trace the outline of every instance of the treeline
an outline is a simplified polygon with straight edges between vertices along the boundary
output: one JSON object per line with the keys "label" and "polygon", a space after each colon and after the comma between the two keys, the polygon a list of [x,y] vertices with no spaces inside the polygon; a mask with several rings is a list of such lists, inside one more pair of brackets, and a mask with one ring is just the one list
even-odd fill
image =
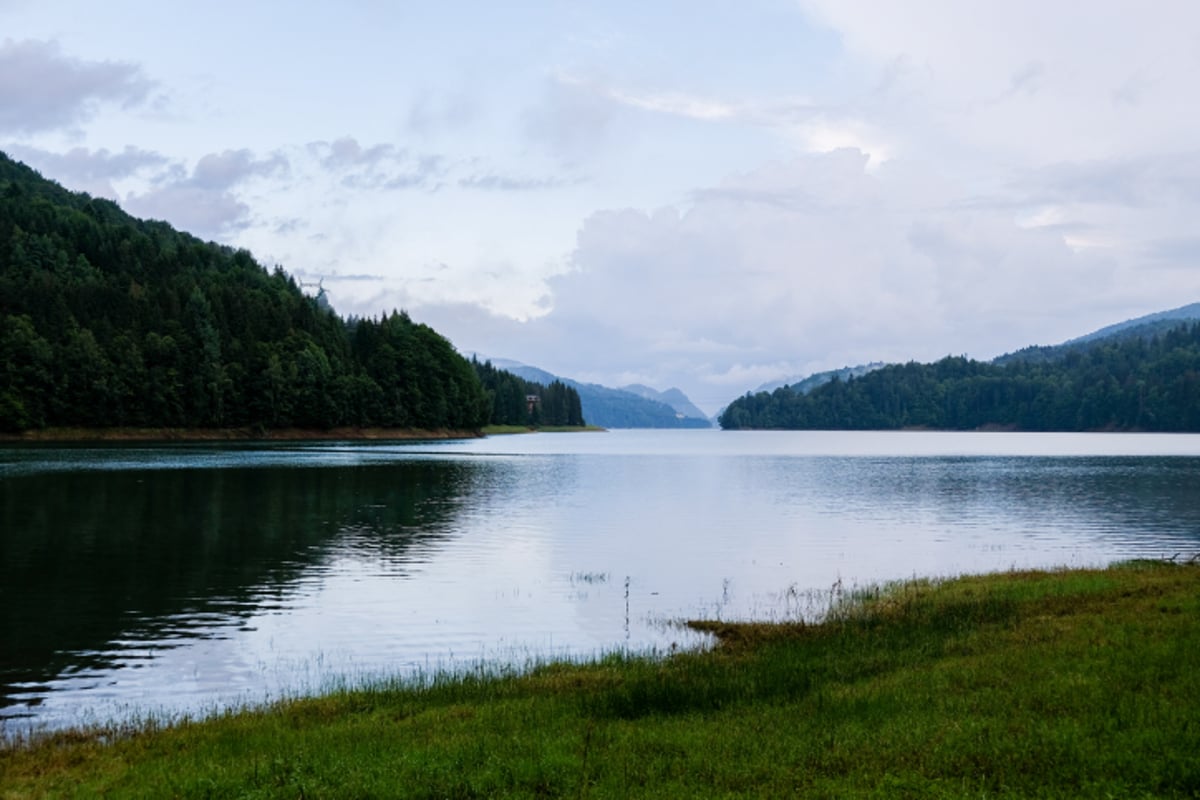
{"label": "treeline", "polygon": [[0,430],[15,431],[54,426],[330,428],[348,426],[475,430],[490,422],[490,401],[470,363],[435,331],[399,312],[373,319],[343,320],[305,295],[281,269],[265,270],[248,252],[206,243],[162,222],[135,220],[109,201],[67,191],[0,152]]}
{"label": "treeline", "polygon": [[997,428],[1033,431],[1133,431],[1200,432],[1200,325],[1192,322],[1150,337],[1094,342],[1064,351],[1057,359],[1014,359],[1002,365],[951,356],[932,364],[891,365],[847,381],[836,380],[802,395],[787,387],[743,397],[730,404],[718,420],[724,429],[898,429],[911,427],[958,430]]}
{"label": "treeline", "polygon": [[473,357],[472,364],[490,401],[490,417],[492,424],[502,425],[545,426],[585,426],[579,392],[558,380],[551,381],[548,385],[526,380],[507,371],[495,368],[489,360],[481,363]]}

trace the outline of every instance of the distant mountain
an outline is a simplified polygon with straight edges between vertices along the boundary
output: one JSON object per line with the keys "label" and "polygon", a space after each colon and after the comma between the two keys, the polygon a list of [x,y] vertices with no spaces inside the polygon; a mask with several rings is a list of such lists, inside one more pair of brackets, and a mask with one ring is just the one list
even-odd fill
{"label": "distant mountain", "polygon": [[1172,330],[1200,321],[1200,303],[1194,303],[1174,309],[1155,313],[1107,326],[1087,334],[1069,340],[1058,345],[1029,347],[994,358],[993,363],[1004,365],[1017,361],[1034,362],[1044,362],[1057,360],[1072,352],[1081,352],[1102,344],[1107,344],[1136,339],[1146,341]]}
{"label": "distant mountain", "polygon": [[1099,339],[1108,338],[1124,333],[1132,333],[1136,330],[1144,331],[1147,327],[1160,328],[1165,331],[1193,321],[1200,321],[1200,303],[1193,303],[1175,309],[1154,313],[1108,326],[1086,335],[1067,341],[1066,345],[1079,344]]}
{"label": "distant mountain", "polygon": [[667,404],[683,417],[707,420],[707,415],[700,409],[678,388],[672,388],[662,392],[641,384],[632,384],[621,388],[621,389],[647,399]]}
{"label": "distant mountain", "polygon": [[817,387],[830,382],[835,378],[845,381],[851,378],[857,378],[885,366],[885,362],[873,362],[868,364],[816,373],[806,376],[766,383],[755,389],[753,393],[764,392],[771,392],[778,388],[787,387],[793,391],[802,394],[806,394]]}
{"label": "distant mountain", "polygon": [[[663,399],[647,397],[626,389],[616,389],[592,383],[583,383],[547,372],[541,369],[506,359],[490,359],[493,365],[527,380],[547,385],[557,380],[576,390],[580,397],[584,417],[588,424],[609,428],[712,428],[712,422],[677,388],[661,393],[647,387],[639,387]],[[682,408],[691,407],[696,417],[680,410],[664,398],[678,402]]]}

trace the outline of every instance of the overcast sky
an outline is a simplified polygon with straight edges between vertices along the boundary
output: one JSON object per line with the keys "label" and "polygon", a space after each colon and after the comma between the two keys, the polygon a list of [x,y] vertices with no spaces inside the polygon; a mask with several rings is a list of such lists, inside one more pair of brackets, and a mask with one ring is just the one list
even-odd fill
{"label": "overcast sky", "polygon": [[950,353],[986,358],[1030,344],[1052,344],[1107,324],[1200,300],[1200,4],[1185,0],[1145,2],[758,0],[491,2],[344,0],[335,3],[0,0],[0,148],[69,188],[112,198],[135,215],[162,219],[205,238],[250,249],[261,262],[324,286],[339,313],[369,315],[401,308],[447,335],[461,351],[515,359],[581,380],[681,388],[707,412],[768,380],[872,361],[931,360]]}

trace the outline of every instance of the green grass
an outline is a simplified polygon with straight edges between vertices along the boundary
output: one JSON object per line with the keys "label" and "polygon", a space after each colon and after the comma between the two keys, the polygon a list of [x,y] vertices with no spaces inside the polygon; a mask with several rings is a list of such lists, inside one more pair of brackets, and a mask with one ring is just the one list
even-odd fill
{"label": "green grass", "polygon": [[487,436],[519,434],[532,433],[533,429],[527,426],[521,425],[487,425],[482,429],[482,433]]}
{"label": "green grass", "polygon": [[518,425],[489,425],[482,428],[482,433],[487,436],[532,433],[536,432],[551,433],[603,432],[607,429],[597,426],[590,425],[584,426],[540,426],[534,427]]}
{"label": "green grass", "polygon": [[896,584],[842,598],[822,623],[693,623],[721,637],[714,650],[655,659],[614,655],[586,665],[549,664],[530,673],[442,678],[425,688],[388,684],[102,740],[93,733],[70,733],[0,751],[0,797],[170,797],[307,798],[638,797],[1200,797],[1200,565],[1133,563],[1095,571],[1032,572]]}

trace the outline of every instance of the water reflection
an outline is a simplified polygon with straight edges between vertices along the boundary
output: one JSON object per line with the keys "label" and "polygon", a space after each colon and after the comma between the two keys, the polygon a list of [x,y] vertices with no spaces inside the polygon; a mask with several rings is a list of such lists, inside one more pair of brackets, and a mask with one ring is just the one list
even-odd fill
{"label": "water reflection", "polygon": [[[331,676],[410,672],[477,660],[589,654],[607,649],[686,646],[697,641],[664,621],[698,616],[767,617],[800,613],[798,595],[832,585],[1032,566],[1087,565],[1200,551],[1200,457],[1095,454],[1115,445],[1147,449],[1147,440],[905,436],[731,436],[703,431],[546,437],[416,445],[196,446],[152,448],[18,448],[0,451],[0,717],[50,726],[111,717],[131,708],[191,711],[321,687]],[[1164,439],[1165,452],[1194,452],[1197,439]]]}
{"label": "water reflection", "polygon": [[391,574],[401,577],[417,568],[438,540],[452,534],[448,523],[485,464],[410,461],[334,468],[127,469],[70,471],[40,470],[0,481],[0,642],[0,674],[5,704],[40,702],[38,689],[61,676],[94,674],[120,665],[128,667],[195,640],[226,638],[251,615],[289,608],[299,584],[328,568],[338,547],[347,547],[386,558]]}

